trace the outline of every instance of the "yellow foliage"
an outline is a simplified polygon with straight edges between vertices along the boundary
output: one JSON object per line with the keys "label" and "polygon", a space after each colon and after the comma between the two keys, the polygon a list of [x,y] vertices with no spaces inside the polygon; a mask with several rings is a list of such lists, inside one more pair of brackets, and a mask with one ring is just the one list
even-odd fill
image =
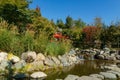
{"label": "yellow foliage", "polygon": [[28,65],[27,63],[23,69],[23,72],[27,72],[31,70],[32,66],[29,62]]}
{"label": "yellow foliage", "polygon": [[8,60],[11,60],[14,55],[11,53],[9,53],[7,57]]}

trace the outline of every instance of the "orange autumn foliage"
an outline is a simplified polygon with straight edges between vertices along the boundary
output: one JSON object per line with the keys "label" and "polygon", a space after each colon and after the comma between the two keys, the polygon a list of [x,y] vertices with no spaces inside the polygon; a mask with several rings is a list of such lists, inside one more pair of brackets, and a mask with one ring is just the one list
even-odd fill
{"label": "orange autumn foliage", "polygon": [[85,41],[88,42],[92,42],[97,39],[100,33],[100,29],[102,28],[98,27],[92,26],[88,26],[83,28],[83,32],[85,35]]}

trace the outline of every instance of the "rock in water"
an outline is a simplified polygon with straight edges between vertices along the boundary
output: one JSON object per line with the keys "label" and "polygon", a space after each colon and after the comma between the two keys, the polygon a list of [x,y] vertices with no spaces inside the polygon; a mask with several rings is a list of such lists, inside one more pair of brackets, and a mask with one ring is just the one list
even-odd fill
{"label": "rock in water", "polygon": [[114,71],[110,70],[112,71],[108,71],[106,72],[112,73],[116,75],[117,75],[118,78],[120,78],[120,72]]}
{"label": "rock in water", "polygon": [[36,79],[36,78],[39,79],[44,79],[48,76],[43,72],[35,72],[30,75],[32,79],[33,78]]}
{"label": "rock in water", "polygon": [[91,74],[90,77],[100,78],[100,79],[104,80],[104,76],[99,74]]}
{"label": "rock in water", "polygon": [[102,75],[107,79],[117,79],[117,76],[115,74],[107,72],[100,72],[101,76]]}
{"label": "rock in water", "polygon": [[79,76],[73,75],[69,75],[63,80],[78,80],[79,78]]}
{"label": "rock in water", "polygon": [[15,74],[13,77],[16,79],[21,79],[21,80],[27,77],[27,75],[23,73],[17,73],[19,74]]}
{"label": "rock in water", "polygon": [[78,79],[79,80],[102,80],[102,79],[94,77],[87,76],[83,76]]}

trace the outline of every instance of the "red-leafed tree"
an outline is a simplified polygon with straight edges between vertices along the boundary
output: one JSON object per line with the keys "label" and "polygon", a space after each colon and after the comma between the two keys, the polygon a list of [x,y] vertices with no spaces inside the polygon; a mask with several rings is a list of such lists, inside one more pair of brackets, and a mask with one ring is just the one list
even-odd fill
{"label": "red-leafed tree", "polygon": [[100,35],[101,29],[100,27],[90,26],[86,26],[88,27],[84,27],[83,30],[83,34],[85,34],[84,38],[85,40],[85,42],[90,43],[94,42],[94,41],[99,39]]}

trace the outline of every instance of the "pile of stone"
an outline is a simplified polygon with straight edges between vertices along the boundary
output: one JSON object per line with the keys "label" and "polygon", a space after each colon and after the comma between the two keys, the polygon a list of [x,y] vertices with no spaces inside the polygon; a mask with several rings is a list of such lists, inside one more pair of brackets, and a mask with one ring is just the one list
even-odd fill
{"label": "pile of stone", "polygon": [[[12,75],[15,79],[16,77],[17,75],[17,78],[20,77],[22,77],[22,78],[29,75],[25,74],[20,74],[23,73],[29,73],[27,72],[31,73],[35,71],[43,71],[47,69],[59,67],[68,66],[78,63],[78,61],[79,61],[77,56],[76,56],[74,51],[71,50],[70,53],[62,55],[61,57],[61,55],[57,56],[58,57],[48,55],[46,56],[41,53],[36,54],[36,52],[32,51],[30,51],[22,53],[21,58],[10,53],[2,52],[0,52],[0,75],[4,75],[12,73]],[[34,75],[30,76],[32,77],[34,78],[36,78],[32,76]],[[10,72],[13,71],[15,72]]]}
{"label": "pile of stone", "polygon": [[118,51],[116,50],[110,50],[110,49],[106,47],[103,49],[95,49],[91,48],[93,49],[89,49],[79,50],[80,49],[75,50],[76,53],[79,58],[85,60],[92,60],[96,59],[103,60],[114,60],[112,61],[120,60],[120,55]]}

